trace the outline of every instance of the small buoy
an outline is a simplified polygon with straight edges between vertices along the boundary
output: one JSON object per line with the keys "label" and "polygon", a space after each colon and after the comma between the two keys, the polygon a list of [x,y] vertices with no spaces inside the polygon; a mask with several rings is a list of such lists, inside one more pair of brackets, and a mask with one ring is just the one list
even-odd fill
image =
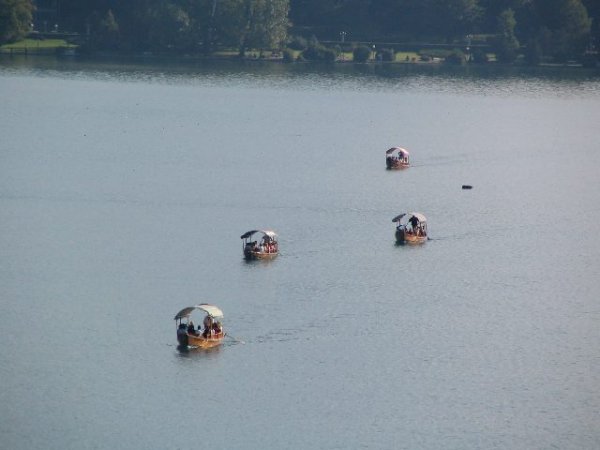
{"label": "small buoy", "polygon": [[472,186],[470,185],[462,185],[462,189],[472,189]]}

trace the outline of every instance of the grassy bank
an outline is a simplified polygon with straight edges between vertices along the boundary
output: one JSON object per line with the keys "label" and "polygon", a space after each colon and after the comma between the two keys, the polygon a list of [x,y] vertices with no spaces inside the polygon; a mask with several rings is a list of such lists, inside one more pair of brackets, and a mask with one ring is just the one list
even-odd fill
{"label": "grassy bank", "polygon": [[51,54],[64,49],[73,49],[78,46],[69,43],[63,39],[27,39],[20,41],[0,46],[0,53],[24,53],[28,54],[30,53]]}

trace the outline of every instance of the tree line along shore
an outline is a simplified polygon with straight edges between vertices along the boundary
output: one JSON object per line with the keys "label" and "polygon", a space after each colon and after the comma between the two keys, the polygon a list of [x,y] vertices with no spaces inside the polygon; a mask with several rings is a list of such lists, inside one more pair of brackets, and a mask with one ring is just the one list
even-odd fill
{"label": "tree line along shore", "polygon": [[257,59],[291,62],[300,61],[409,63],[444,63],[457,64],[498,62],[508,64],[576,64],[593,67],[598,66],[598,46],[600,42],[600,0],[424,0],[417,2],[410,0],[134,0],[127,2],[112,0],[0,0],[0,52],[12,54],[108,54]]}

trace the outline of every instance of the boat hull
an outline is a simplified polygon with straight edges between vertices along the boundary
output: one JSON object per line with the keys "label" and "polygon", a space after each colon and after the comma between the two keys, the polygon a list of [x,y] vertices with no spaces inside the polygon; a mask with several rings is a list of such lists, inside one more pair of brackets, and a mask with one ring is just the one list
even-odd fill
{"label": "boat hull", "polygon": [[244,255],[245,259],[250,260],[267,259],[271,259],[275,258],[278,254],[278,252],[266,253],[268,252],[246,251],[245,250]]}
{"label": "boat hull", "polygon": [[427,236],[421,236],[403,232],[404,231],[396,231],[395,235],[397,243],[404,244],[419,244],[423,243],[427,241]]}
{"label": "boat hull", "polygon": [[386,166],[388,170],[403,169],[410,167],[409,163],[407,163],[396,161],[386,161]]}
{"label": "boat hull", "polygon": [[220,333],[211,337],[206,338],[202,336],[198,336],[187,333],[184,335],[178,333],[178,341],[180,345],[192,347],[203,348],[210,348],[215,347],[221,344],[225,336],[224,333]]}

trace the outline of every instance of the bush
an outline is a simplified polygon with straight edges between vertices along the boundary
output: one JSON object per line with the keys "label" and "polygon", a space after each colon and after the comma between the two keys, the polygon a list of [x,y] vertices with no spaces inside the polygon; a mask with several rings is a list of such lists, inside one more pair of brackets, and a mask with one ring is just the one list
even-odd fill
{"label": "bush", "polygon": [[582,63],[583,67],[592,68],[594,68],[598,66],[599,61],[598,54],[586,53],[582,56]]}
{"label": "bush", "polygon": [[324,48],[322,52],[323,60],[326,61],[331,62],[335,62],[338,53],[334,49],[330,48]]}
{"label": "bush", "polygon": [[499,62],[511,64],[517,59],[519,47],[518,41],[514,38],[499,37],[495,43],[494,47],[497,59]]}
{"label": "bush", "polygon": [[472,58],[473,62],[478,63],[488,63],[489,59],[486,52],[484,50],[480,49],[476,49],[472,54]]}
{"label": "bush", "polygon": [[315,46],[311,46],[304,50],[301,54],[303,59],[306,60],[319,60],[320,56],[319,47]]}
{"label": "bush", "polygon": [[294,60],[294,53],[291,49],[287,48],[283,50],[283,61],[286,62],[293,62]]}
{"label": "bush", "polygon": [[542,48],[538,39],[531,39],[528,43],[525,49],[525,60],[528,65],[536,66],[540,64],[542,60],[543,55]]}
{"label": "bush", "polygon": [[306,39],[301,36],[292,36],[289,42],[288,47],[294,50],[298,50],[301,51],[305,50],[308,46],[308,43]]}
{"label": "bush", "polygon": [[459,50],[454,50],[454,51],[447,55],[444,62],[447,64],[454,65],[464,65],[466,64],[466,60],[465,56],[463,52]]}
{"label": "bush", "polygon": [[335,62],[337,54],[334,49],[325,47],[319,44],[315,44],[317,45],[312,45],[302,52],[302,56],[304,60],[316,61],[320,61]]}
{"label": "bush", "polygon": [[355,62],[365,63],[370,57],[371,53],[371,49],[368,47],[364,45],[356,47],[353,51],[353,58]]}
{"label": "bush", "polygon": [[378,56],[382,61],[386,61],[390,62],[395,60],[395,53],[393,49],[383,49],[378,52]]}

